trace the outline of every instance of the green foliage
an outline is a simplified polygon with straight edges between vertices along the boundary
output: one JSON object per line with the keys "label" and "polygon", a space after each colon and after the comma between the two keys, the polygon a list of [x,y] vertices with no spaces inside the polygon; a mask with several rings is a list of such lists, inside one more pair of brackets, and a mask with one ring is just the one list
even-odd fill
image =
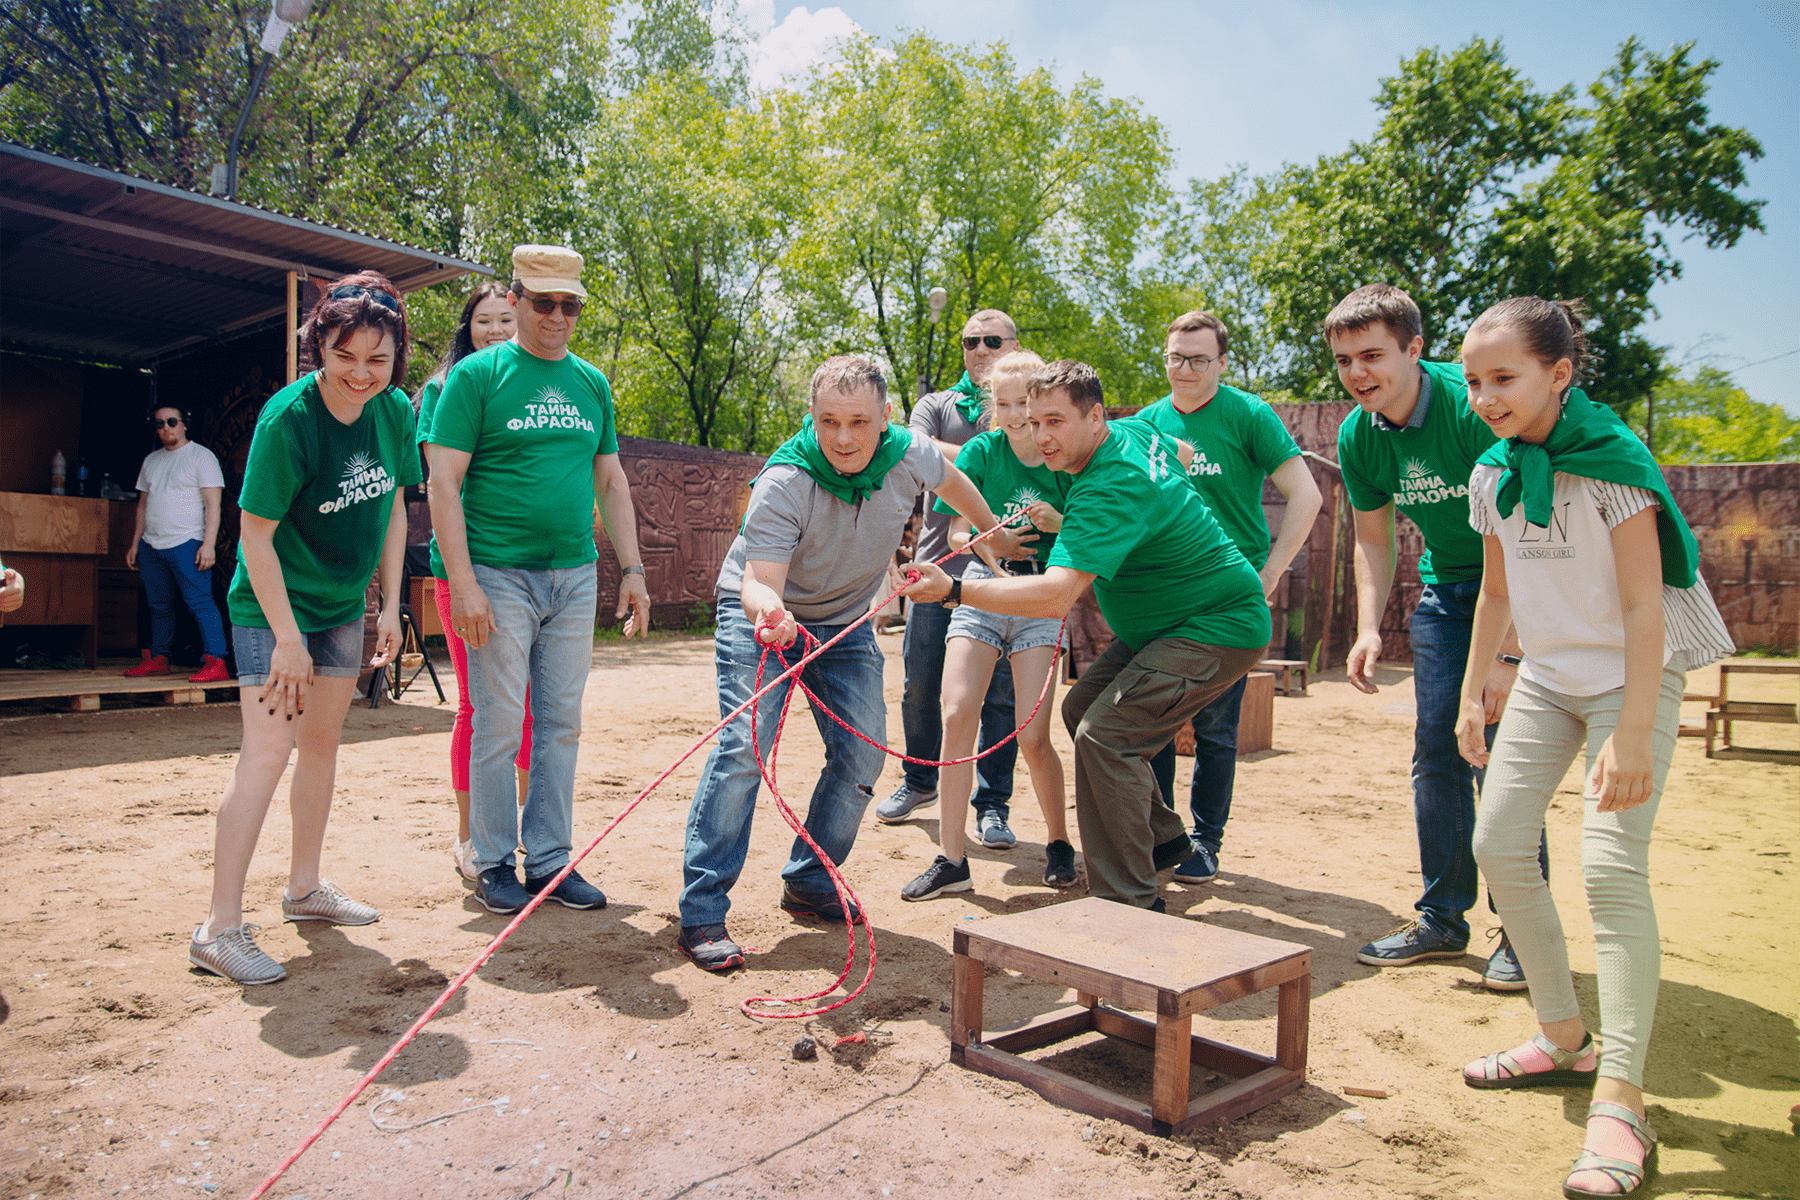
{"label": "green foliage", "polygon": [[1689,376],[1666,379],[1654,388],[1653,449],[1658,462],[1673,464],[1800,461],[1800,421],[1778,405],[1758,402],[1737,385],[1726,371],[1703,365]]}

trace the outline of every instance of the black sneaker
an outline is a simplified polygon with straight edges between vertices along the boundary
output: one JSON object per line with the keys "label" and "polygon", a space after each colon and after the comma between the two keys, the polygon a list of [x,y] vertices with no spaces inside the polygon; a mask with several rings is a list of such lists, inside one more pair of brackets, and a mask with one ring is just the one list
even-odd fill
{"label": "black sneaker", "polygon": [[1174,881],[1193,884],[1209,882],[1215,878],[1218,870],[1216,852],[1202,845],[1195,845],[1193,855],[1177,867],[1172,874]]}
{"label": "black sneaker", "polygon": [[1166,914],[1166,901],[1164,897],[1158,896],[1148,910],[1158,914]]}
{"label": "black sneaker", "polygon": [[[589,883],[576,871],[571,872],[550,894],[547,899],[568,908],[579,910],[602,909],[606,907],[606,896],[599,888]],[[554,873],[541,879],[526,878],[524,885],[525,890],[535,896],[541,892],[554,876]]]}
{"label": "black sneaker", "polygon": [[[785,883],[779,907],[793,915],[815,917],[828,923],[846,924],[845,909],[836,892],[821,894],[801,891]],[[861,924],[865,922],[865,916],[858,908],[852,906],[850,923]]]}
{"label": "black sneaker", "polygon": [[1181,864],[1194,853],[1195,846],[1190,836],[1184,832],[1181,836],[1160,844],[1153,849],[1153,862],[1155,871],[1160,872]]}
{"label": "black sneaker", "polygon": [[743,965],[745,960],[742,950],[730,937],[723,923],[700,926],[683,926],[677,941],[678,949],[703,969],[714,972],[721,972]]}
{"label": "black sneaker", "polygon": [[1074,886],[1077,881],[1073,846],[1066,841],[1054,840],[1046,846],[1047,862],[1044,877],[1045,885],[1063,890]]}
{"label": "black sneaker", "polygon": [[966,892],[972,889],[971,874],[967,858],[959,863],[953,863],[945,856],[940,853],[926,870],[903,887],[901,897],[908,901],[921,901],[933,899],[948,892]]}
{"label": "black sneaker", "polygon": [[474,890],[475,899],[490,911],[504,915],[514,914],[521,910],[532,897],[518,881],[516,870],[511,864],[505,864],[488,868],[482,872]]}

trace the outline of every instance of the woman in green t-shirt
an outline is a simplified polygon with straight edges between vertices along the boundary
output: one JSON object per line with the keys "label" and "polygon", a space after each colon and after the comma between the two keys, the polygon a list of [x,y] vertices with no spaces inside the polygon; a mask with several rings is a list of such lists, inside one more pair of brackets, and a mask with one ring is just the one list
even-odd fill
{"label": "woman in green t-shirt", "polygon": [[253,433],[241,496],[240,558],[228,598],[238,668],[243,745],[217,817],[211,910],[190,940],[191,964],[246,985],[278,982],[286,971],[251,940],[257,926],[243,923],[243,886],[266,813],[292,750],[299,749],[290,795],[293,830],[289,885],[281,900],[284,920],[363,926],[380,918],[377,909],[349,898],[320,877],[320,854],[332,798],[339,733],[362,666],[364,594],[379,561],[383,599],[371,667],[383,666],[399,645],[398,603],[406,524],[402,489],[420,479],[410,401],[391,381],[404,377],[408,327],[395,285],[376,272],[347,275],[327,288],[299,333],[302,355],[317,367],[266,402]]}

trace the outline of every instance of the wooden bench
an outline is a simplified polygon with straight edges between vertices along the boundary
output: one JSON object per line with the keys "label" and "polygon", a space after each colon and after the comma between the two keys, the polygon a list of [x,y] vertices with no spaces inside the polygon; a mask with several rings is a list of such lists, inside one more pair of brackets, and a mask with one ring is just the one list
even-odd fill
{"label": "wooden bench", "polygon": [[1709,759],[1728,753],[1735,758],[1800,765],[1800,751],[1733,746],[1732,741],[1732,723],[1740,721],[1794,725],[1800,723],[1800,703],[1782,702],[1730,700],[1729,683],[1731,675],[1777,675],[1800,676],[1800,663],[1778,662],[1762,663],[1726,662],[1720,664],[1718,693],[1707,713],[1705,722],[1706,754]]}
{"label": "wooden bench", "polygon": [[[1265,659],[1259,663],[1257,670],[1273,673],[1276,677],[1275,688],[1283,697],[1297,696],[1302,697],[1307,696],[1309,664],[1302,660]],[[1299,683],[1296,688],[1293,681],[1297,674]]]}
{"label": "wooden bench", "polygon": [[[1162,1136],[1245,1115],[1297,1090],[1304,1081],[1307,1056],[1311,949],[1302,945],[1231,931],[1091,897],[964,925],[955,930],[951,1060],[966,1068],[1024,1084],[1054,1103]],[[1025,1051],[1094,1031],[1153,1049],[1152,1101],[1149,1106],[1020,1056]],[[984,971],[990,965],[1075,989],[1079,1002],[991,1036],[983,1036]],[[1193,1015],[1270,988],[1279,987],[1275,1056],[1271,1057],[1191,1033]],[[1239,1078],[1189,1101],[1190,1066],[1194,1063]],[[1133,1015],[1125,1007],[1151,1012],[1155,1020]]]}
{"label": "wooden bench", "polygon": [[[1248,673],[1239,718],[1237,752],[1239,756],[1271,749],[1273,743],[1274,675],[1258,670]],[[1193,757],[1196,748],[1192,722],[1186,722],[1178,729],[1174,741],[1178,756]]]}

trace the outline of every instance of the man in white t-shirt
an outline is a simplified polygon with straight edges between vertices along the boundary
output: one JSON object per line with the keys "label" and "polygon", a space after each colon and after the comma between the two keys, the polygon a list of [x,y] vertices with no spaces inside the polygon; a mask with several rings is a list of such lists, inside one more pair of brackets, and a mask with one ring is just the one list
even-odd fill
{"label": "man in white t-shirt", "polygon": [[127,565],[140,571],[152,616],[152,639],[141,664],[124,673],[132,677],[167,674],[175,630],[175,599],[178,592],[201,628],[204,658],[200,671],[188,678],[193,682],[223,682],[230,678],[224,662],[226,639],[222,621],[211,590],[210,573],[214,564],[224,482],[219,462],[212,452],[188,439],[184,412],[172,406],[157,408],[150,422],[163,446],[146,457],[136,482],[139,498],[133,543],[127,552]]}

